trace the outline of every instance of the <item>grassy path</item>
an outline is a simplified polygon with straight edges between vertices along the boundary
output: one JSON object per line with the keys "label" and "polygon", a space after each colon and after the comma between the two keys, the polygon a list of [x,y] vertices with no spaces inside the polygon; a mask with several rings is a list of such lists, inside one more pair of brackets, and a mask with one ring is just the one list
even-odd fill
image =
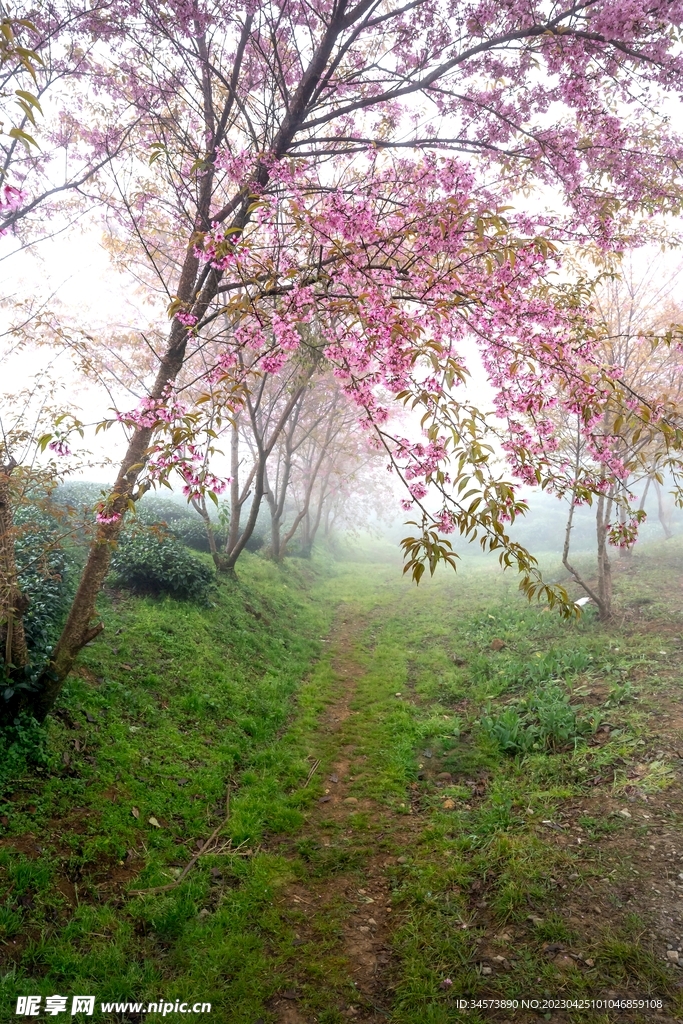
{"label": "grassy path", "polygon": [[[515,603],[491,604],[485,580],[473,579],[460,595],[448,585],[423,591],[383,586],[376,580],[347,604],[331,638],[329,698],[306,749],[318,768],[309,785],[315,799],[297,836],[272,839],[265,849],[283,857],[293,872],[277,901],[278,928],[289,936],[286,951],[274,935],[270,951],[281,972],[279,986],[264,1006],[264,1019],[286,1024],[336,1024],[345,1020],[410,1024],[446,1024],[452,1020],[535,1022],[540,1012],[520,1008],[524,997],[546,1005],[540,1018],[556,1021],[670,1021],[682,1018],[680,970],[666,948],[683,949],[683,923],[676,870],[683,867],[682,794],[677,756],[683,761],[683,735],[677,709],[681,678],[660,647],[671,642],[671,614],[605,631],[587,623],[573,628]],[[592,730],[576,747],[568,743],[513,759],[480,730],[482,708],[516,706],[535,690],[548,692],[562,683],[580,714],[592,714]],[[498,1000],[498,1008],[459,1010],[461,998]],[[641,571],[638,593],[662,584],[660,565],[651,580]],[[605,1008],[622,999],[626,1007]]]}
{"label": "grassy path", "polygon": [[360,616],[347,610],[332,634],[330,660],[334,678],[333,696],[320,718],[311,746],[318,776],[316,791],[322,791],[297,837],[268,847],[297,862],[296,877],[277,900],[283,926],[294,932],[297,954],[290,959],[284,987],[270,1004],[281,1024],[359,1017],[372,1022],[385,1021],[390,1014],[391,992],[388,979],[393,965],[391,869],[408,859],[401,855],[411,840],[410,819],[401,811],[406,808],[403,779],[391,794],[403,800],[399,814],[372,797],[367,781],[377,752],[376,745],[377,711],[384,695],[366,687],[367,678],[363,662],[369,659],[359,643],[364,623]]}

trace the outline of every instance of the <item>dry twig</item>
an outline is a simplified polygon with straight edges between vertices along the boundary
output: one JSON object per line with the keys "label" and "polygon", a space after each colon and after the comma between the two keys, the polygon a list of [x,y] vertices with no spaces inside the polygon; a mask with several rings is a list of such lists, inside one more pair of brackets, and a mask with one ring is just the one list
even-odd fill
{"label": "dry twig", "polygon": [[[182,882],[201,856],[210,853],[221,853],[229,852],[238,853],[245,844],[246,840],[233,850],[229,839],[219,850],[215,848],[214,844],[219,834],[230,818],[230,783],[226,793],[226,815],[224,819],[215,829],[197,852],[185,866],[179,876],[171,883],[161,886],[145,889],[128,890],[128,895],[150,895],[172,890]],[[238,855],[244,856],[243,852]]]}

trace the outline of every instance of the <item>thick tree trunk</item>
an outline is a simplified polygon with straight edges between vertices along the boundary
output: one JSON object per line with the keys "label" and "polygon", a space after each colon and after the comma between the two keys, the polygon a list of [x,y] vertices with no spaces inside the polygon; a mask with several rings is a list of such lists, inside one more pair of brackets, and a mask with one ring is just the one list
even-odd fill
{"label": "thick tree trunk", "polygon": [[17,464],[12,460],[6,465],[0,467],[0,653],[10,675],[12,669],[22,669],[28,664],[29,656],[24,628],[23,617],[28,605],[27,599],[21,592],[19,587],[14,545],[15,541],[13,515],[10,484],[10,476]]}
{"label": "thick tree trunk", "polygon": [[[40,679],[40,690],[31,709],[39,720],[44,719],[51,709],[81,649],[101,632],[103,625],[99,623],[93,624],[97,597],[108,573],[112,552],[120,537],[129,501],[136,499],[135,489],[137,481],[145,465],[152,436],[152,427],[135,429],[115,483],[108,511],[119,516],[118,521],[99,524],[66,622],[50,664]],[[149,396],[155,400],[161,400],[168,385],[175,380],[182,366],[186,346],[187,330],[179,324],[173,324],[169,347]]]}
{"label": "thick tree trunk", "polygon": [[[114,522],[99,524],[66,622],[50,663],[40,678],[38,692],[30,708],[39,720],[43,720],[51,709],[81,649],[102,631],[102,623],[93,623],[96,613],[96,600],[109,570],[112,552],[119,539],[130,500],[137,500],[136,485],[146,463],[153,431],[151,427],[135,428],[111,493],[108,511],[120,517]],[[170,332],[168,345],[149,396],[153,401],[162,402],[169,386],[173,385],[183,365],[187,345],[188,331],[179,321],[174,321]],[[178,292],[180,298],[189,303],[192,299],[198,264],[192,242],[183,267]],[[194,307],[202,314],[214,297],[218,279],[212,270]]]}

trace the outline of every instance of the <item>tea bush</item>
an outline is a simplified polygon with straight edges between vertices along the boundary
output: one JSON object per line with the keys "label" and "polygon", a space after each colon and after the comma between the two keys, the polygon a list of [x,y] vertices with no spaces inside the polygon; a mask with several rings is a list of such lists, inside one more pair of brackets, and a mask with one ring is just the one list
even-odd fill
{"label": "tea bush", "polygon": [[159,596],[164,595],[206,603],[215,580],[214,570],[194,556],[173,536],[154,529],[136,528],[124,533],[113,555],[111,565],[111,578],[115,584],[125,587],[137,593]]}

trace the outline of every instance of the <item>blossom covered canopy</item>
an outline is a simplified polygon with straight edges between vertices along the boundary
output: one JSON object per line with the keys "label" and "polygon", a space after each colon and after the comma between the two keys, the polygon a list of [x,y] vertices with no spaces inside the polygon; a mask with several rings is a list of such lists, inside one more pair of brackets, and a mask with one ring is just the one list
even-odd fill
{"label": "blossom covered canopy", "polygon": [[[427,558],[447,552],[437,537],[457,529],[503,551],[503,557],[527,571],[531,563],[506,534],[504,524],[524,508],[511,484],[497,474],[492,455],[501,442],[514,474],[526,482],[548,484],[553,404],[578,413],[587,438],[613,474],[621,470],[600,424],[606,396],[620,383],[593,359],[591,314],[581,290],[570,288],[561,274],[566,245],[618,250],[681,208],[681,140],[668,118],[683,89],[682,3],[665,0],[540,1],[334,0],[243,5],[232,0],[112,0],[79,21],[79,31],[98,40],[86,67],[97,116],[80,128],[79,144],[100,155],[127,141],[129,161],[110,164],[115,185],[102,200],[121,234],[129,233],[170,301],[171,327],[142,406],[123,416],[138,436],[101,521],[123,511],[146,459],[163,468],[180,462],[192,482],[192,448],[183,429],[181,457],[162,452],[157,435],[175,433],[167,414],[149,418],[149,409],[174,408],[177,388],[225,389],[228,407],[247,372],[277,374],[288,361],[327,359],[408,487],[410,508],[422,507]],[[493,421],[466,401],[467,354],[475,343],[496,397]],[[421,408],[426,437],[410,440],[392,435],[389,413],[397,401]],[[440,499],[437,513],[426,500],[433,491]],[[638,396],[627,396],[630,412],[638,412]]]}

